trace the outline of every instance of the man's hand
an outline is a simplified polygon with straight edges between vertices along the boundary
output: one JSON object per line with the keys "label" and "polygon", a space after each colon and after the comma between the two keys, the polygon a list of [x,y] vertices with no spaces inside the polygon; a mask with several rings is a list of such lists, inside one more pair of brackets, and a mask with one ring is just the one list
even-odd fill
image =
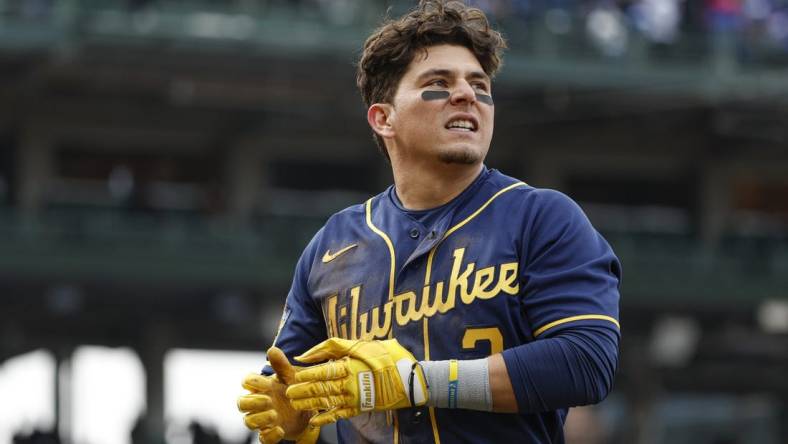
{"label": "man's hand", "polygon": [[313,412],[306,412],[294,410],[285,396],[287,385],[294,382],[295,370],[281,350],[273,346],[268,352],[269,363],[277,374],[270,376],[251,374],[247,375],[242,383],[243,387],[252,393],[238,397],[238,409],[245,414],[244,421],[249,430],[259,429],[258,436],[261,443],[266,444],[276,444],[283,439],[294,440],[299,444],[312,444],[316,442],[319,435],[319,427],[313,427],[309,425],[309,419]]}
{"label": "man's hand", "polygon": [[295,359],[306,364],[336,359],[320,365],[298,369],[295,375],[296,383],[287,387],[286,394],[294,408],[301,410],[322,410],[310,420],[310,424],[317,427],[345,418],[350,418],[363,412],[390,410],[426,404],[428,395],[425,377],[414,356],[394,339],[382,341],[366,341],[331,338],[314,347]]}

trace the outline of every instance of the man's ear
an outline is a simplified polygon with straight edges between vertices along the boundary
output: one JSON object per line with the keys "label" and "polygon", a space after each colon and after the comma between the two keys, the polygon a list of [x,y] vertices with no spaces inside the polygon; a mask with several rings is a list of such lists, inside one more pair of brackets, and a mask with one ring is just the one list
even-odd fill
{"label": "man's ear", "polygon": [[394,136],[394,131],[391,124],[394,111],[392,104],[382,103],[375,103],[370,106],[367,113],[367,119],[370,126],[376,134],[384,138],[390,138]]}

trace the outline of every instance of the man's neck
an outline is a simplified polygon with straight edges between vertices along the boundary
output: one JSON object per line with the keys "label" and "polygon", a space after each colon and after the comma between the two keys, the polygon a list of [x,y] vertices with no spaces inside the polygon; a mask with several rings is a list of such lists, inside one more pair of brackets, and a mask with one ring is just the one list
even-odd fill
{"label": "man's neck", "polygon": [[411,165],[407,168],[399,168],[392,163],[393,173],[397,196],[405,208],[411,210],[423,210],[437,207],[449,202],[465,190],[478,176],[484,166],[480,163],[471,165],[448,164],[415,166]]}

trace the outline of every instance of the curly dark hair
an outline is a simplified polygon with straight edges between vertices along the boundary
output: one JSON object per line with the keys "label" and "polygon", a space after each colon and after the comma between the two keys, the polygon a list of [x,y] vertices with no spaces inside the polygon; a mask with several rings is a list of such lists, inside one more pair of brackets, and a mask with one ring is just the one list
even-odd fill
{"label": "curly dark hair", "polygon": [[[451,0],[421,0],[418,6],[405,15],[397,19],[387,19],[365,42],[357,71],[357,83],[364,102],[367,107],[374,103],[391,103],[404,73],[418,51],[424,51],[431,46],[443,44],[452,44],[466,47],[475,55],[485,73],[492,79],[502,64],[502,53],[507,44],[499,32],[491,28],[485,14],[479,9],[470,7],[459,1]],[[385,156],[389,157],[382,139],[375,134],[375,141]]]}

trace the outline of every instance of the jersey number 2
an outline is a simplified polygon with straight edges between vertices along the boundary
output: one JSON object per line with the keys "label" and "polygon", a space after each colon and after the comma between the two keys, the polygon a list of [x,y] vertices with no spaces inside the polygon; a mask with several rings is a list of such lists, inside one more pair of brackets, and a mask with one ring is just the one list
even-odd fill
{"label": "jersey number 2", "polygon": [[481,328],[467,327],[462,339],[462,349],[475,349],[478,342],[481,341],[488,341],[490,344],[490,349],[491,355],[499,353],[503,351],[503,337],[498,327],[487,327]]}

